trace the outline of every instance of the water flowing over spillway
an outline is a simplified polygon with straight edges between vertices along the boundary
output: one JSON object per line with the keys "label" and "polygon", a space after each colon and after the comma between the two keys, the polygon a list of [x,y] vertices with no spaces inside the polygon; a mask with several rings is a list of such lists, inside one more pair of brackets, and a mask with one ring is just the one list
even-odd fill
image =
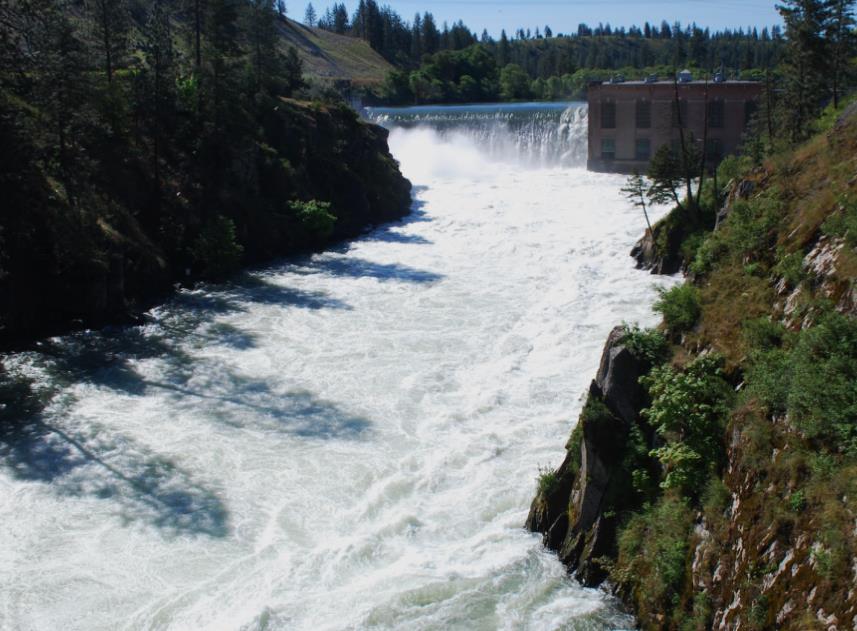
{"label": "water flowing over spillway", "polygon": [[[546,147],[537,161],[526,150],[517,163],[508,147],[522,146],[500,107],[492,125],[444,121],[408,121],[385,113],[392,151],[415,186],[414,212],[406,221],[377,229],[332,251],[249,273],[231,283],[185,291],[152,313],[145,327],[77,333],[3,359],[9,372],[31,383],[38,396],[24,402],[17,423],[0,430],[0,630],[196,629],[299,630],[348,629],[617,629],[632,625],[609,597],[571,582],[557,559],[542,549],[539,538],[522,529],[540,465],[557,465],[609,329],[623,321],[650,324],[655,282],[668,283],[633,269],[628,250],[643,231],[643,219],[618,195],[623,178],[566,166],[568,150],[581,141],[578,108],[513,112],[549,135],[525,145]],[[503,153],[485,145],[481,130],[494,134]],[[562,136],[564,124],[578,125],[575,140]]]}

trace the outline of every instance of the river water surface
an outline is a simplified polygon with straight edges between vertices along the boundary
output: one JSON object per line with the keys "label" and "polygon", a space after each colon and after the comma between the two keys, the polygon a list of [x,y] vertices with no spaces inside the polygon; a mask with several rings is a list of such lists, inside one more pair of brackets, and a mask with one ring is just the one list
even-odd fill
{"label": "river water surface", "polygon": [[45,631],[137,629],[203,630],[448,629],[618,629],[633,624],[606,594],[577,586],[535,536],[522,530],[540,466],[558,464],[609,329],[623,321],[651,324],[654,283],[670,283],[635,270],[627,253],[644,228],[643,218],[619,196],[622,177],[585,172],[579,165],[585,119],[575,106],[370,111],[369,116],[391,128],[390,148],[415,186],[413,213],[402,223],[384,226],[329,252],[251,272],[231,283],[186,291],[151,313],[147,326],[82,333],[46,341],[38,350],[5,357],[9,372],[30,383],[35,396],[17,399],[17,422],[0,432],[0,629]]}

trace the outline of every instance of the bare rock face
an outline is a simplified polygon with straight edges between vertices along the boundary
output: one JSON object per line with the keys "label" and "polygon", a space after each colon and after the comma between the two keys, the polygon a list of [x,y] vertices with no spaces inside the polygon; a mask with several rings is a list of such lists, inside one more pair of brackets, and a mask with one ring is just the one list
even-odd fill
{"label": "bare rock face", "polygon": [[645,394],[638,381],[646,367],[622,343],[623,329],[618,327],[611,332],[604,349],[596,378],[591,385],[587,401],[579,421],[580,441],[571,440],[565,460],[554,473],[555,482],[545,493],[539,493],[533,502],[526,526],[530,530],[543,533],[545,546],[558,552],[562,561],[579,580],[589,586],[597,585],[606,578],[606,571],[597,561],[602,557],[615,555],[617,523],[606,498],[622,497],[628,490],[619,487],[625,483],[625,478],[616,475],[621,464],[627,436],[631,425],[638,422],[640,410],[645,403]]}
{"label": "bare rock face", "polygon": [[680,271],[682,266],[681,258],[676,248],[664,253],[658,251],[654,241],[662,227],[659,223],[655,228],[655,236],[649,231],[635,244],[630,253],[631,257],[635,259],[637,269],[648,269],[653,274],[671,275]]}

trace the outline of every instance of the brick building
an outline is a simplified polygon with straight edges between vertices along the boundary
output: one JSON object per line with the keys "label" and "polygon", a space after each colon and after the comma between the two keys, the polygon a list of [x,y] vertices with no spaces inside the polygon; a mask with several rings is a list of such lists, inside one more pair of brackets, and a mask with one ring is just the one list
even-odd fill
{"label": "brick building", "polygon": [[[661,81],[653,80],[590,84],[588,92],[589,116],[587,169],[594,171],[628,173],[635,171],[645,175],[650,157],[663,145],[680,147],[679,118],[684,126],[686,139],[692,134],[698,143],[702,141],[706,107],[706,84],[702,81],[693,81],[685,70],[678,85],[680,116],[675,104],[675,89],[673,80]],[[708,129],[707,157],[713,162],[738,150],[748,121],[755,111],[763,89],[763,84],[747,81],[711,81],[707,85]]]}

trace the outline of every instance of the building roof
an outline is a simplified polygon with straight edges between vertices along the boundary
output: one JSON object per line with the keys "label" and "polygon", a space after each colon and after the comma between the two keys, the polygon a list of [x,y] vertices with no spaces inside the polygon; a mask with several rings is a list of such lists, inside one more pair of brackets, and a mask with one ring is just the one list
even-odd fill
{"label": "building roof", "polygon": [[[609,81],[599,82],[598,85],[612,86],[616,87],[625,86],[652,86],[663,85],[674,86],[673,80],[661,80],[650,82],[643,80],[631,80],[618,82]],[[737,85],[735,86],[746,85],[758,85],[762,82],[747,80],[729,80],[718,82],[711,80],[707,84],[709,87],[714,86]],[[706,81],[702,80],[694,80],[687,82],[679,82],[678,86],[697,85],[705,85]]]}

